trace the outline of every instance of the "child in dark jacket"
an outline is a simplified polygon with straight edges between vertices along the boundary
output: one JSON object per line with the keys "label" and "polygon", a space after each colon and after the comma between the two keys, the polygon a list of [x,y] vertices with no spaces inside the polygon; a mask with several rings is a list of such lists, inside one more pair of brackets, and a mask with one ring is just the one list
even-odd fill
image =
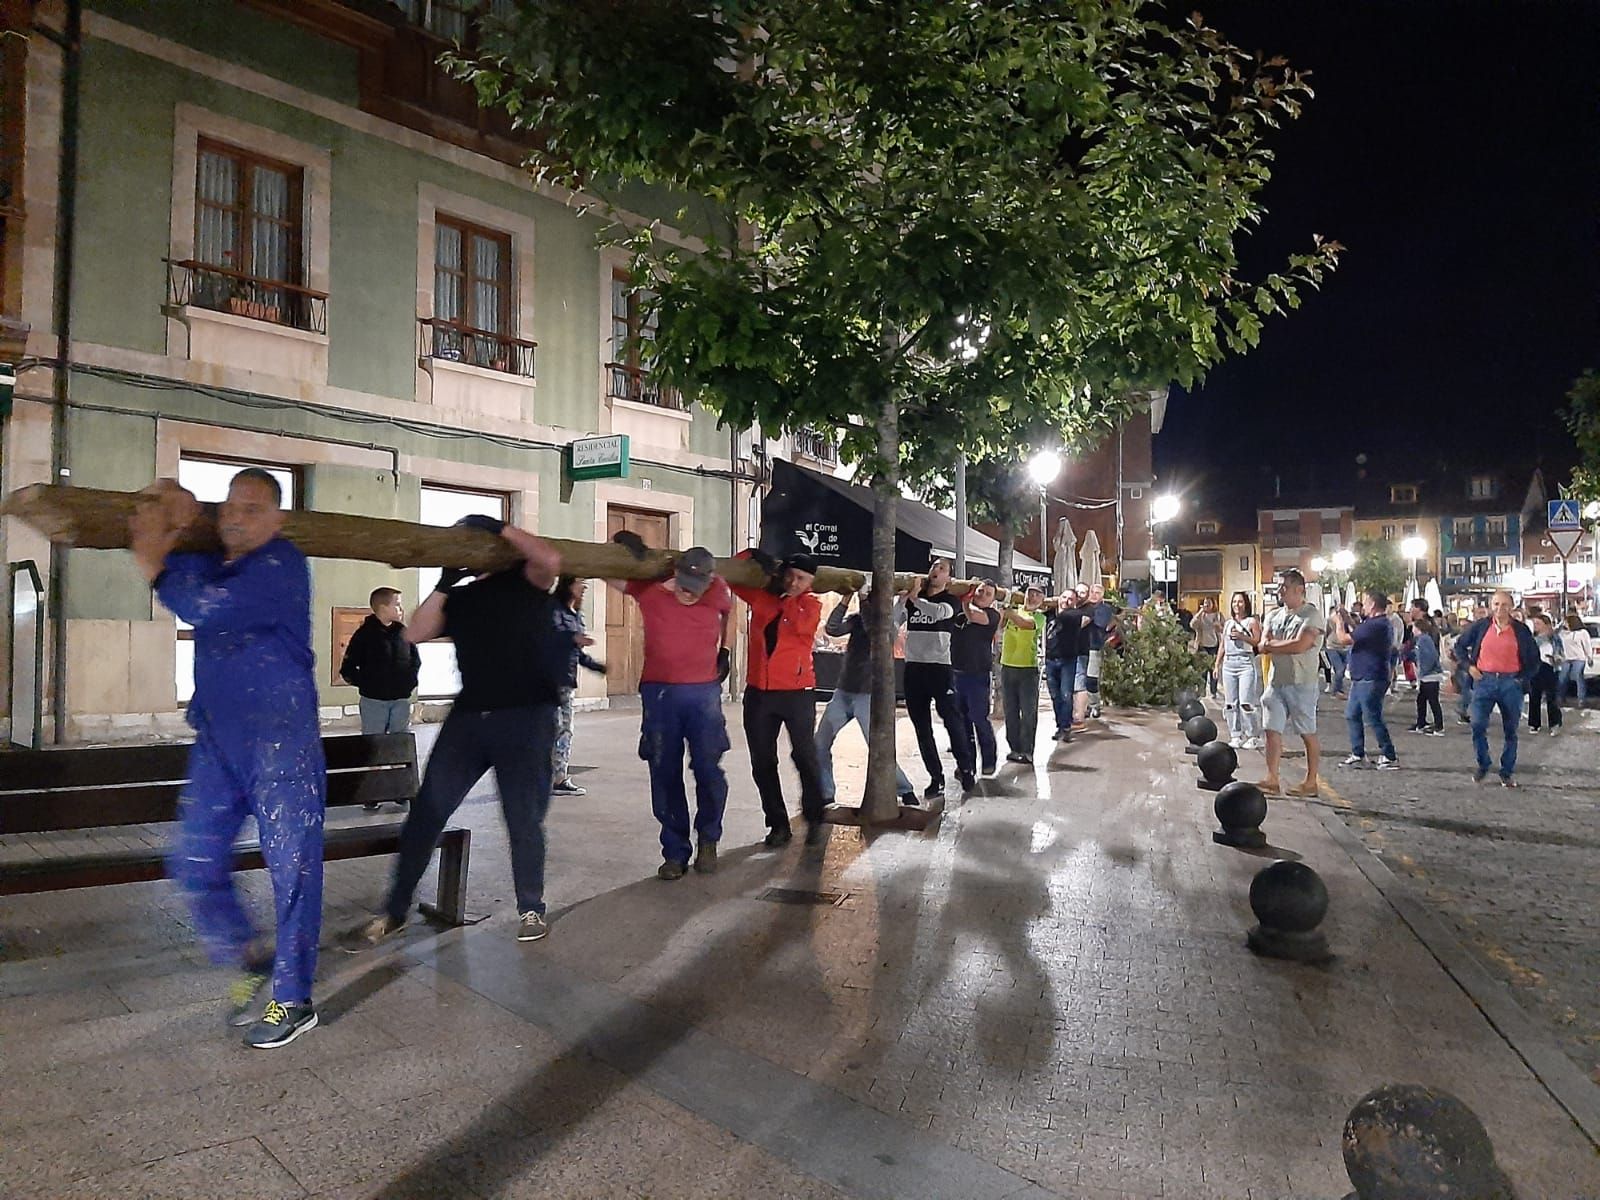
{"label": "child in dark jacket", "polygon": [[361,725],[363,734],[395,733],[408,731],[410,718],[410,698],[417,685],[421,658],[417,648],[405,641],[401,595],[395,588],[381,587],[372,592],[369,599],[372,612],[352,636],[339,669],[341,677],[358,688]]}

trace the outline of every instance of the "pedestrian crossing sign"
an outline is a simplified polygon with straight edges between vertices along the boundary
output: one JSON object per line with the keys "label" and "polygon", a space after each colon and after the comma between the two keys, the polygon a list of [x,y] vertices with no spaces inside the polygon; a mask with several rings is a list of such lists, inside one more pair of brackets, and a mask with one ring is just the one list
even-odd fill
{"label": "pedestrian crossing sign", "polygon": [[1580,530],[1580,506],[1574,498],[1547,501],[1547,528],[1552,532],[1564,530]]}

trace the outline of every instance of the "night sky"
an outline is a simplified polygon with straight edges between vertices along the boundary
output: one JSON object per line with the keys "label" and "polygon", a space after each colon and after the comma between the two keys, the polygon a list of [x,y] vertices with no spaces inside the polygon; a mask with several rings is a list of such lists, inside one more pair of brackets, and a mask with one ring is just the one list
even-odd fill
{"label": "night sky", "polygon": [[1211,24],[1246,50],[1283,54],[1311,75],[1317,94],[1302,118],[1279,132],[1264,226],[1239,245],[1245,273],[1259,276],[1319,232],[1349,247],[1339,271],[1294,314],[1267,324],[1259,349],[1219,366],[1193,395],[1174,394],[1155,451],[1162,480],[1183,490],[1193,505],[1249,520],[1281,473],[1285,489],[1312,464],[1327,477],[1352,470],[1356,454],[1404,461],[1418,454],[1496,465],[1536,461],[1563,478],[1575,454],[1556,411],[1572,381],[1586,366],[1600,367],[1600,263],[1596,221],[1600,198],[1600,3],[1595,0],[1227,0],[1197,6]]}

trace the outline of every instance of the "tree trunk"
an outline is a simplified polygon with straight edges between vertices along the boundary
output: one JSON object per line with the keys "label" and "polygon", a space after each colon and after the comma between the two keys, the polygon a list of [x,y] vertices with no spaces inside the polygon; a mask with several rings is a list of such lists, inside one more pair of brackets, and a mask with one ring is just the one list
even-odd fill
{"label": "tree trunk", "polygon": [[894,567],[900,475],[897,400],[892,391],[882,398],[876,422],[880,456],[885,468],[874,478],[875,505],[872,544],[873,587],[869,600],[872,617],[870,632],[872,690],[870,704],[871,727],[862,815],[865,824],[889,823],[896,819],[899,804],[896,792],[896,712],[893,649],[896,631],[892,619],[893,598],[899,589]]}
{"label": "tree trunk", "polygon": [[1014,582],[1014,560],[1016,531],[1013,517],[1004,514],[999,522],[998,557],[998,582],[1002,588],[1011,589]]}

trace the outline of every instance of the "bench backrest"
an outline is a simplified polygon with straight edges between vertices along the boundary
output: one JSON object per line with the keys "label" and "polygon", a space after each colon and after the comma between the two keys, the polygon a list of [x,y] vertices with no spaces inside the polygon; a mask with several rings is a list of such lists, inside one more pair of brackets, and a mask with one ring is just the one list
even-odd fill
{"label": "bench backrest", "polygon": [[[45,832],[175,821],[178,796],[187,781],[188,742],[114,747],[68,747],[0,752],[0,835]],[[332,807],[410,799],[416,795],[418,780],[415,740],[411,733],[375,735],[339,734],[322,738],[327,767],[327,805]]]}

